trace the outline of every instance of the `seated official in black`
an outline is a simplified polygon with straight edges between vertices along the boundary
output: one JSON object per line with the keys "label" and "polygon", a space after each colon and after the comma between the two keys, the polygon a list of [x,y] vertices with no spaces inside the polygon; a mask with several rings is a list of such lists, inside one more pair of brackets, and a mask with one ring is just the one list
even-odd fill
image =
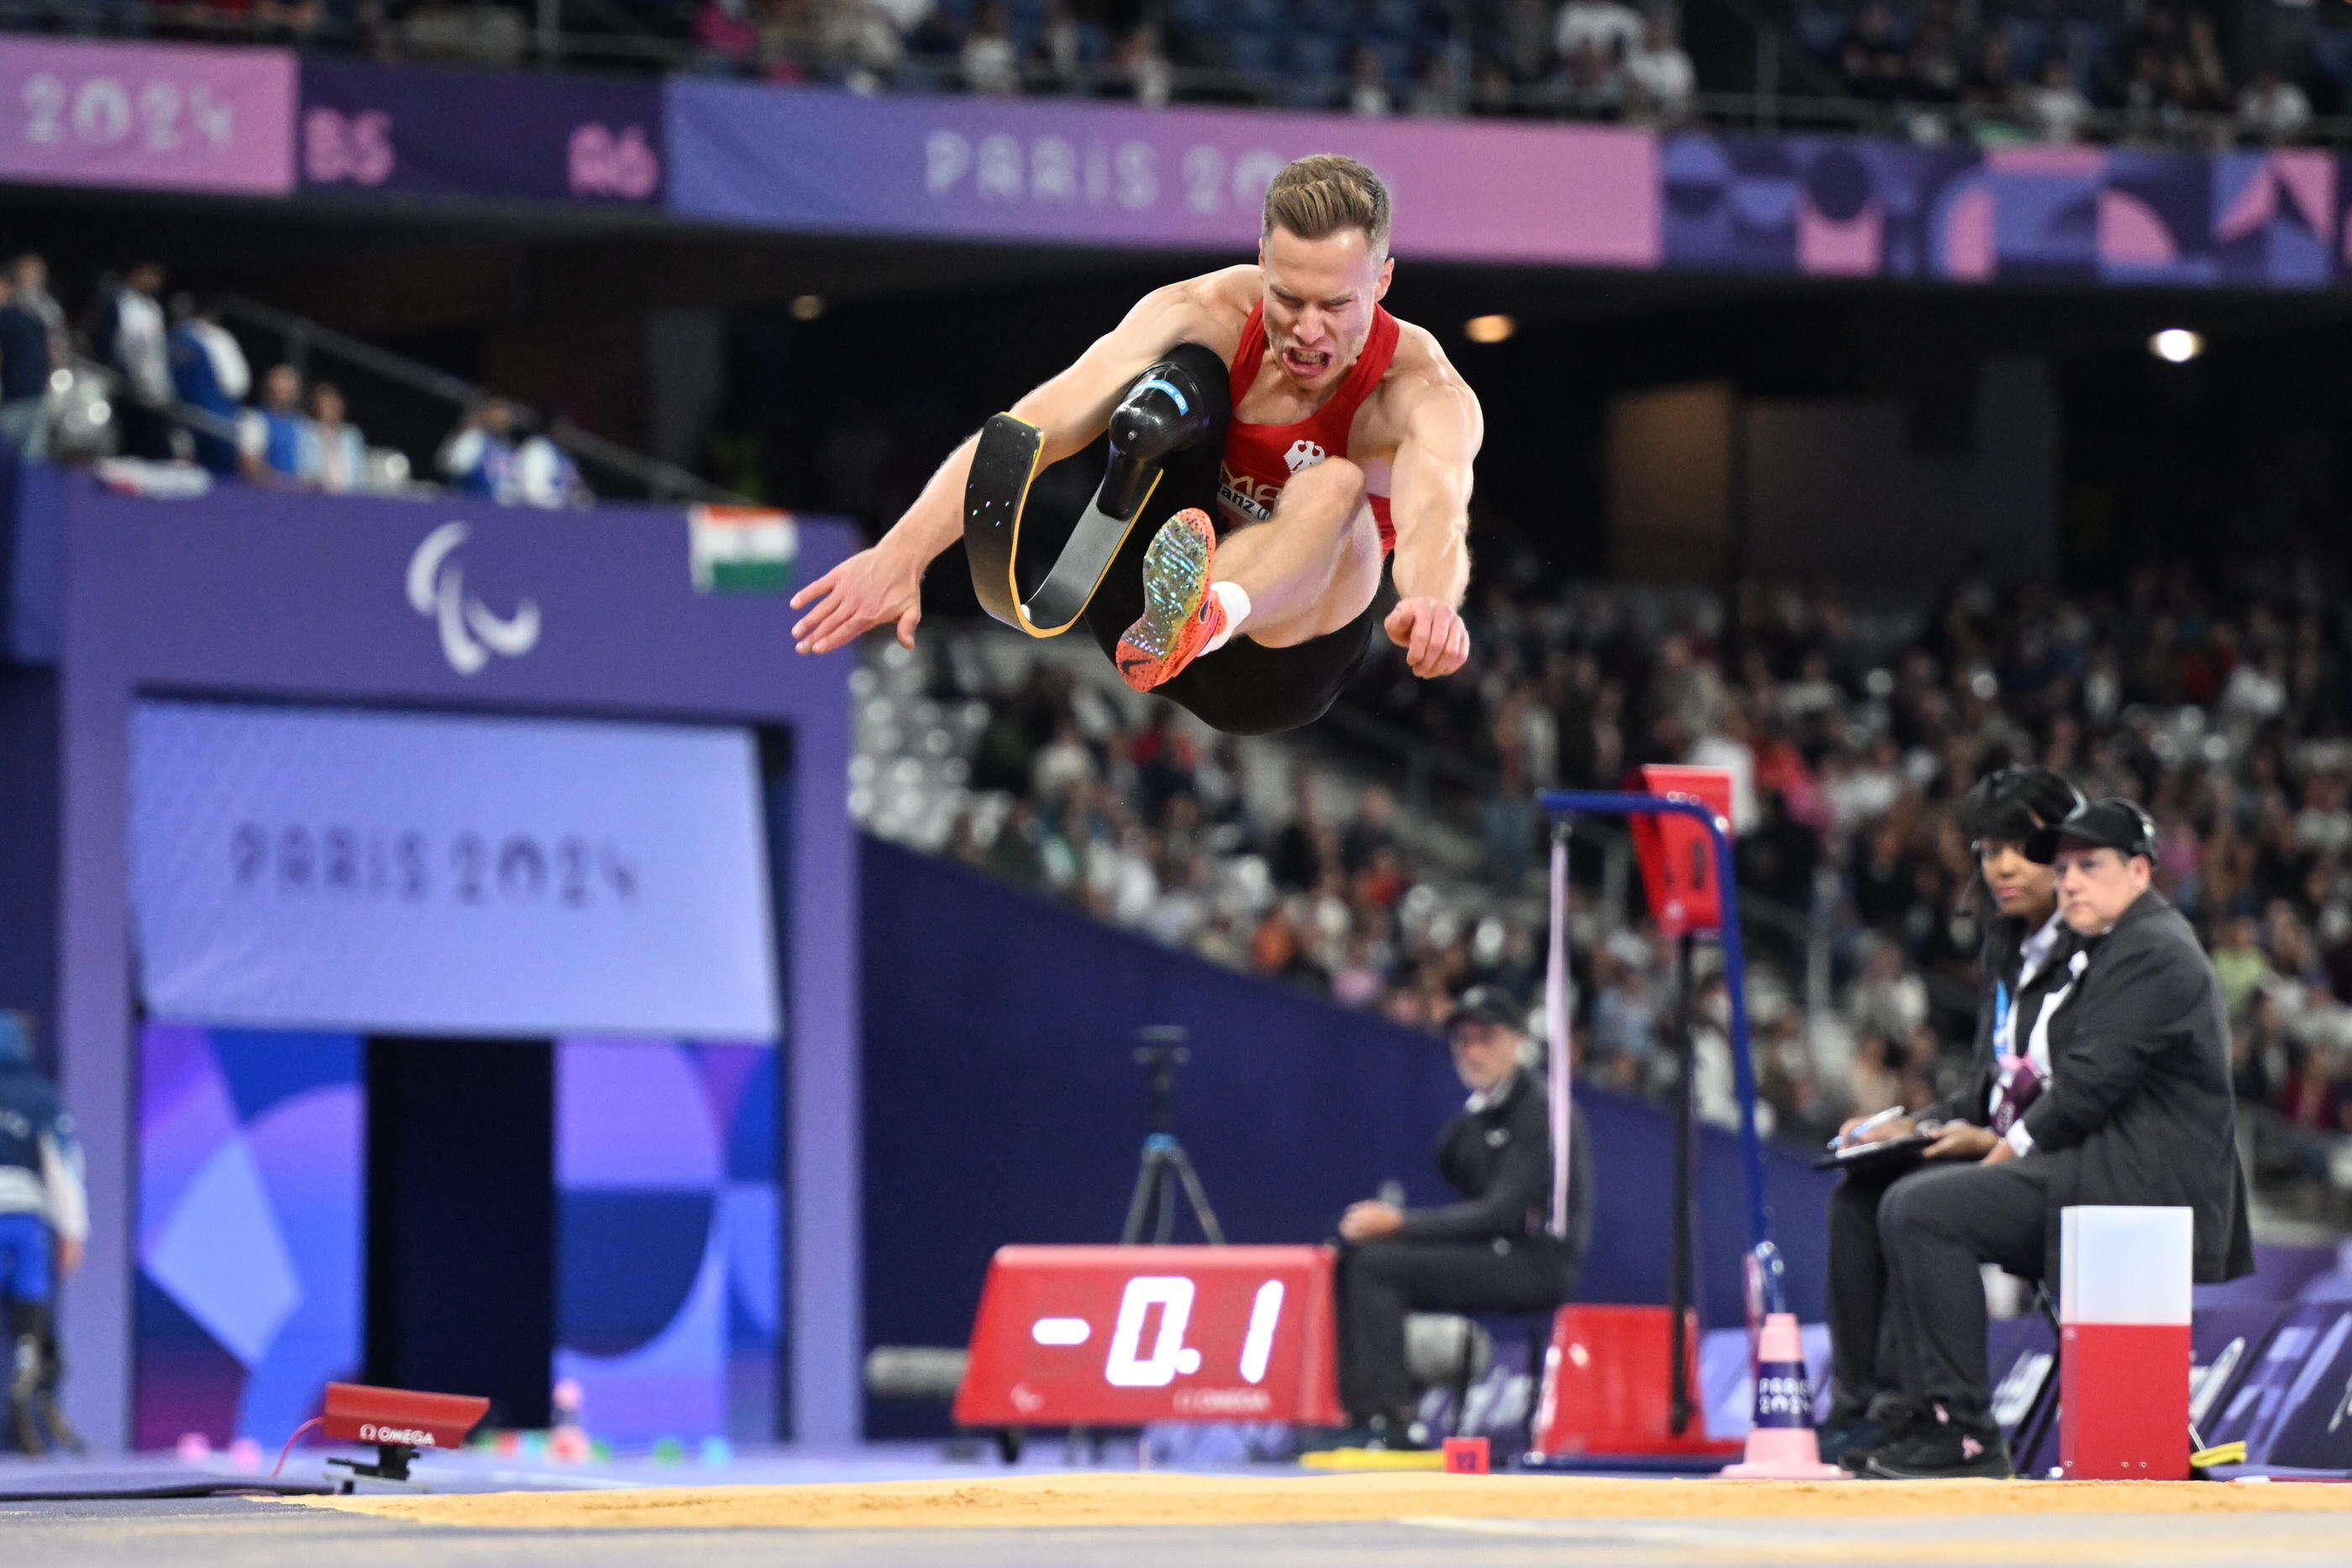
{"label": "seated official in black", "polygon": [[1879,1236],[1879,1205],[1892,1186],[1932,1162],[1980,1159],[2009,1124],[2000,1115],[2019,1076],[2005,1065],[2033,1040],[2036,1021],[2048,998],[2069,979],[2067,967],[2078,940],[2060,917],[2053,873],[2023,852],[2030,835],[2068,815],[2082,801],[2078,792],[2057,773],[2042,768],[2007,768],[1979,779],[1960,808],[1980,880],[1977,894],[1989,916],[1980,965],[1981,993],[1969,1073],[1963,1088],[1935,1104],[1863,1130],[1859,1115],[1843,1128],[1840,1141],[1887,1141],[1940,1123],[1943,1131],[1922,1156],[1864,1162],[1848,1169],[1832,1199],[1829,1218],[1827,1302],[1832,1347],[1832,1405],[1820,1436],[1823,1457],[1858,1471],[1903,1414],[1897,1356],[1886,1335],[1887,1269]]}
{"label": "seated official in black", "polygon": [[1417,1446],[1404,1323],[1410,1312],[1533,1312],[1553,1309],[1570,1300],[1592,1224],[1591,1158],[1580,1114],[1570,1124],[1570,1172],[1564,1194],[1557,1193],[1546,1081],[1521,1063],[1528,1043],[1524,1007],[1497,987],[1480,986],[1464,993],[1446,1029],[1457,1072],[1472,1097],[1442,1134],[1436,1159],[1441,1175],[1464,1200],[1443,1207],[1405,1209],[1370,1200],[1351,1206],[1339,1224],[1344,1242],[1337,1281],[1341,1399],[1352,1425],[1343,1442],[1375,1448]]}
{"label": "seated official in black", "polygon": [[2042,1074],[2011,1128],[1978,1164],[1927,1169],[1897,1183],[1879,1207],[1880,1232],[1890,1277],[1889,1302],[1910,1427],[1871,1456],[1867,1473],[1898,1479],[2007,1474],[2012,1466],[1990,1411],[1981,1264],[1990,1262],[2022,1278],[2056,1279],[2063,1208],[2081,1204],[2187,1207],[2194,1217],[2193,1279],[2203,1283],[2242,1276],[2252,1269],[2245,1182],[2236,1152],[2226,1014],[2215,972],[2187,922],[2151,884],[2154,826],[2135,803],[2109,799],[2087,806],[2028,841],[2028,853],[2056,867],[2062,916],[2083,943],[2067,964],[2068,984],[2045,1002],[2029,1054]]}

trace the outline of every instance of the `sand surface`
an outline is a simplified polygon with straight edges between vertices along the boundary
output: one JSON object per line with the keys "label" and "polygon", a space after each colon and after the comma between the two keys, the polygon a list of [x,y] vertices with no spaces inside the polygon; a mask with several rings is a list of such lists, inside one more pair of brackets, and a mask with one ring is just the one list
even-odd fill
{"label": "sand surface", "polygon": [[1320,1523],[1416,1519],[1628,1520],[1921,1518],[1940,1516],[2352,1512],[2352,1485],[2051,1481],[1808,1482],[1645,1479],[1531,1476],[1370,1475],[1255,1477],[1108,1473],[892,1482],[298,1499],[289,1503],[417,1522],[481,1529],[658,1528],[958,1529]]}

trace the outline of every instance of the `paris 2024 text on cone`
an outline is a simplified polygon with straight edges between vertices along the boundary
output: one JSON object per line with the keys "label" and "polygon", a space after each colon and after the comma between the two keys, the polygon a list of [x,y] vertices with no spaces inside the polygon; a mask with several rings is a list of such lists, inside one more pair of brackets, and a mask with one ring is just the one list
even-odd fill
{"label": "paris 2024 text on cone", "polygon": [[1822,1461],[1811,1417],[1812,1395],[1804,1363],[1799,1325],[1792,1312],[1774,1312],[1767,1315],[1761,1333],[1755,1385],[1754,1421],[1742,1462],[1728,1467],[1720,1474],[1734,1479],[1843,1479],[1846,1471]]}

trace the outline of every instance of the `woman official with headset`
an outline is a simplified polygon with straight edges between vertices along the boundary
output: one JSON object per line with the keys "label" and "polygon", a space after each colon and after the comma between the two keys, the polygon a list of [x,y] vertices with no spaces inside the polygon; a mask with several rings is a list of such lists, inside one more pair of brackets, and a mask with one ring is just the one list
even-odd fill
{"label": "woman official with headset", "polygon": [[1895,1143],[1895,1148],[1855,1159],[1832,1197],[1829,1218],[1828,1313],[1832,1350],[1832,1404],[1820,1437],[1823,1457],[1860,1474],[1872,1453],[1901,1433],[1906,1415],[1887,1309],[1888,1271],[1880,1237],[1880,1203],[1895,1183],[1932,1162],[1980,1160],[2009,1130],[2016,1113],[2019,1051],[2045,999],[2064,982],[2076,939],[2060,917],[2053,869],[2026,857],[2026,840],[2065,818],[2083,802],[2079,792],[2058,774],[2043,768],[2006,768],[1978,780],[1962,806],[1990,921],[1980,961],[1981,996],[1969,1078],[1964,1089],[1935,1105],[1909,1113],[1900,1108],[1847,1121],[1833,1149]]}

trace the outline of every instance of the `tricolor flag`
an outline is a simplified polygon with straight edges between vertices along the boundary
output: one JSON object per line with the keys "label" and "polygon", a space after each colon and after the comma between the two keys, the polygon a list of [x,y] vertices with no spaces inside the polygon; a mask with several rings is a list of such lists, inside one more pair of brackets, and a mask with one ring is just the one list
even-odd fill
{"label": "tricolor flag", "polygon": [[797,532],[793,515],[782,510],[719,505],[697,505],[689,512],[691,565],[695,585],[699,591],[784,593],[793,584],[797,558]]}

